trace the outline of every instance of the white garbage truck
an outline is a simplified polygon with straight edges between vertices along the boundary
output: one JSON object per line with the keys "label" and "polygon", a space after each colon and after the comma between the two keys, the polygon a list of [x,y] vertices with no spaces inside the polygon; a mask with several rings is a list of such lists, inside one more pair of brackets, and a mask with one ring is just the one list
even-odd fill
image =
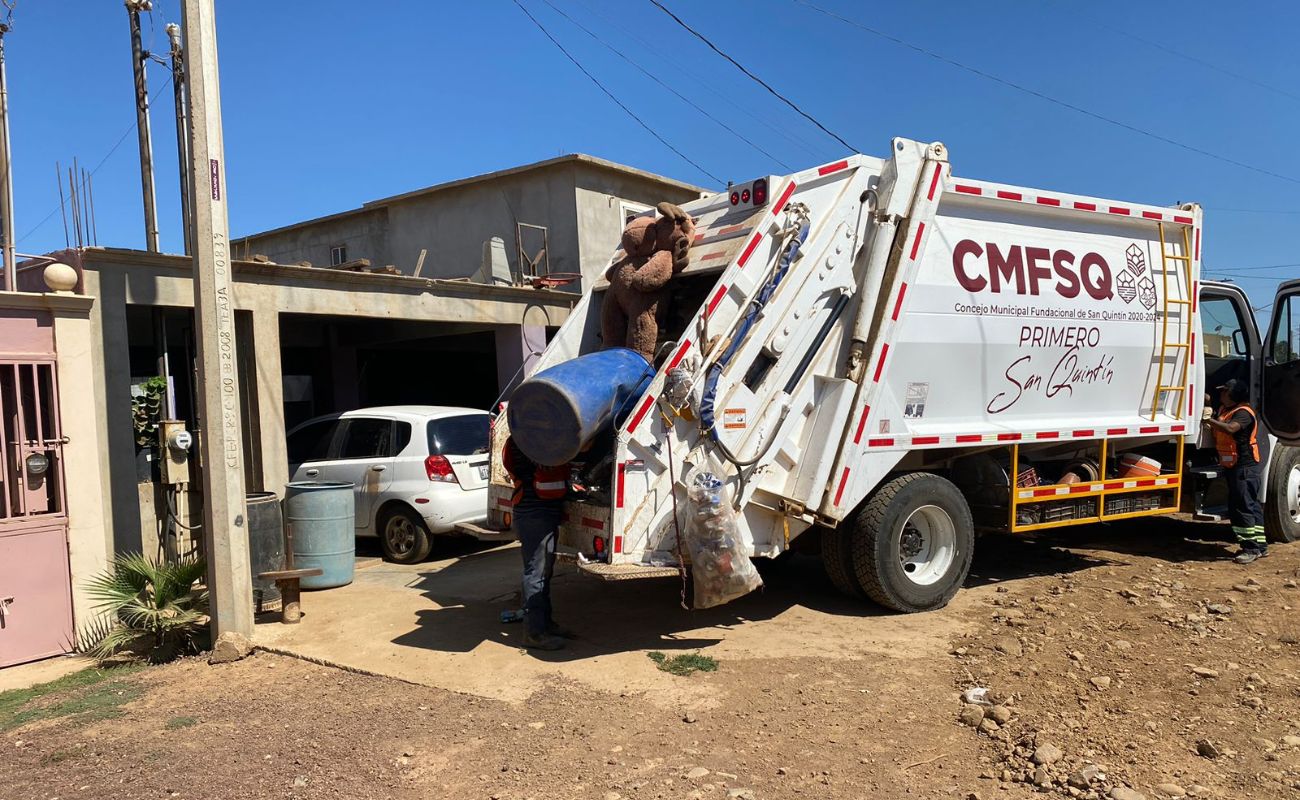
{"label": "white garbage truck", "polygon": [[[772,558],[806,543],[818,547],[834,586],[904,613],[942,607],[964,583],[981,532],[1019,533],[1181,512],[1196,520],[1224,519],[1227,488],[1201,418],[1218,403],[1215,388],[1232,378],[1247,382],[1268,436],[1260,436],[1268,536],[1281,543],[1300,537],[1300,281],[1284,283],[1273,300],[1271,326],[1262,337],[1250,299],[1235,284],[1201,280],[1202,209],[1193,203],[1155,206],[968,179],[953,175],[945,145],[899,139],[886,159],[857,155],[785,176],[763,176],[683,206],[697,224],[688,267],[673,279],[661,321],[655,377],[629,405],[566,505],[559,546],[587,573],[608,579],[673,575],[681,565],[687,474],[704,464],[719,465],[738,519],[737,533],[752,556]],[[601,348],[600,310],[606,284],[591,286],[540,358],[538,371]],[[508,527],[510,483],[498,457],[507,432],[502,414],[494,438],[492,522]]]}

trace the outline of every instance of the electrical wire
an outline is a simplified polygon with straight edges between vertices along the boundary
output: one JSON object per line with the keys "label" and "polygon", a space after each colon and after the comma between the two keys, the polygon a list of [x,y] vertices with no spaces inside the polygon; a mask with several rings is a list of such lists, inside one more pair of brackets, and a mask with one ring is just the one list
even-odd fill
{"label": "electrical wire", "polygon": [[1063,100],[971,66],[833,12],[805,0],[792,0],[797,4],[888,41],[910,49],[941,62],[961,69],[977,76],[1080,114],[1169,145],[1234,166],[1288,182],[1300,184],[1300,179],[1230,158],[1121,121]]}
{"label": "electrical wire", "polygon": [[851,145],[840,136],[829,129],[819,121],[783,95],[778,92],[771,86],[722,50],[705,36],[690,26],[665,6],[658,0],[648,0],[674,20],[677,24],[699,39],[715,52],[731,63],[748,77],[838,142],[850,151],[856,153],[862,150]]}
{"label": "electrical wire", "polygon": [[[133,122],[123,133],[116,142],[87,175],[92,177],[120,147],[131,134],[136,131],[137,124]],[[24,234],[16,239],[16,245],[21,243],[41,228],[65,207],[70,198],[63,200],[43,218]],[[151,105],[171,83],[171,77],[169,74],[151,99]],[[85,189],[85,179],[83,178],[80,188]]]}
{"label": "electrical wire", "polygon": [[692,74],[692,70],[664,51],[653,42],[647,40],[618,20],[613,19],[603,12],[600,4],[591,0],[577,0],[587,14],[598,17],[617,29],[631,41],[635,42],[646,52],[654,55],[659,63],[674,68],[677,74],[690,81],[693,86],[705,89],[725,103],[795,146],[815,159],[824,160],[830,151],[815,145],[791,127],[774,125],[769,114],[757,113],[737,103],[733,97],[734,93],[717,88],[707,80],[708,72]]}
{"label": "electrical wire", "polygon": [[713,122],[780,166],[787,172],[794,171],[791,167],[697,104],[682,94],[670,85],[634,61],[625,54],[602,39],[596,34],[548,0],[541,0],[548,6],[606,48],[634,67],[639,71]]}
{"label": "electrical wire", "polygon": [[662,144],[699,171],[720,185],[725,185],[725,181],[709,172],[672,145],[621,101],[571,54],[519,0],[512,1],[533,23],[577,68],[630,117]]}

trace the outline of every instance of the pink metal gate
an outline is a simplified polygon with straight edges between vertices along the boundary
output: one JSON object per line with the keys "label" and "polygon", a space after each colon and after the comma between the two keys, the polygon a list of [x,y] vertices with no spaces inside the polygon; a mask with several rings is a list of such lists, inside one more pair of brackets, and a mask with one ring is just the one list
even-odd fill
{"label": "pink metal gate", "polygon": [[57,400],[58,386],[53,352],[9,358],[0,353],[0,668],[70,651],[73,635],[73,623],[67,541],[62,436]]}

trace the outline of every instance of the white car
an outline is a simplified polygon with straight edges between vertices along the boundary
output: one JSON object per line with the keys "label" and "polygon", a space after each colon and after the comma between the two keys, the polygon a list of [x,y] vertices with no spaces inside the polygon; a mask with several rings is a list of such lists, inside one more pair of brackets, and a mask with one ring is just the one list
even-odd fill
{"label": "white car", "polygon": [[489,414],[477,409],[436,406],[391,406],[360,409],[311,419],[288,432],[289,466],[293,481],[343,481],[355,484],[355,523],[357,536],[378,536],[386,559],[410,565],[426,558],[432,547],[432,535],[451,532],[460,523],[482,524],[487,518],[489,459]]}

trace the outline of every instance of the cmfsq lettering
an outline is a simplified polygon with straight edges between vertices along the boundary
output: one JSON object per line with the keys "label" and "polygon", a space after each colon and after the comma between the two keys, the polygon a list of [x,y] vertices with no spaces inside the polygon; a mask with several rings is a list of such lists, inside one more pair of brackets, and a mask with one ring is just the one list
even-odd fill
{"label": "cmfsq lettering", "polygon": [[992,242],[982,244],[965,238],[954,247],[952,259],[954,273],[959,284],[968,291],[1001,293],[1013,289],[1016,294],[1037,296],[1049,287],[1062,297],[1072,299],[1084,292],[1096,301],[1113,298],[1113,276],[1107,261],[1099,253],[1089,252],[1080,257],[1067,250],[1015,244],[1005,247]]}

